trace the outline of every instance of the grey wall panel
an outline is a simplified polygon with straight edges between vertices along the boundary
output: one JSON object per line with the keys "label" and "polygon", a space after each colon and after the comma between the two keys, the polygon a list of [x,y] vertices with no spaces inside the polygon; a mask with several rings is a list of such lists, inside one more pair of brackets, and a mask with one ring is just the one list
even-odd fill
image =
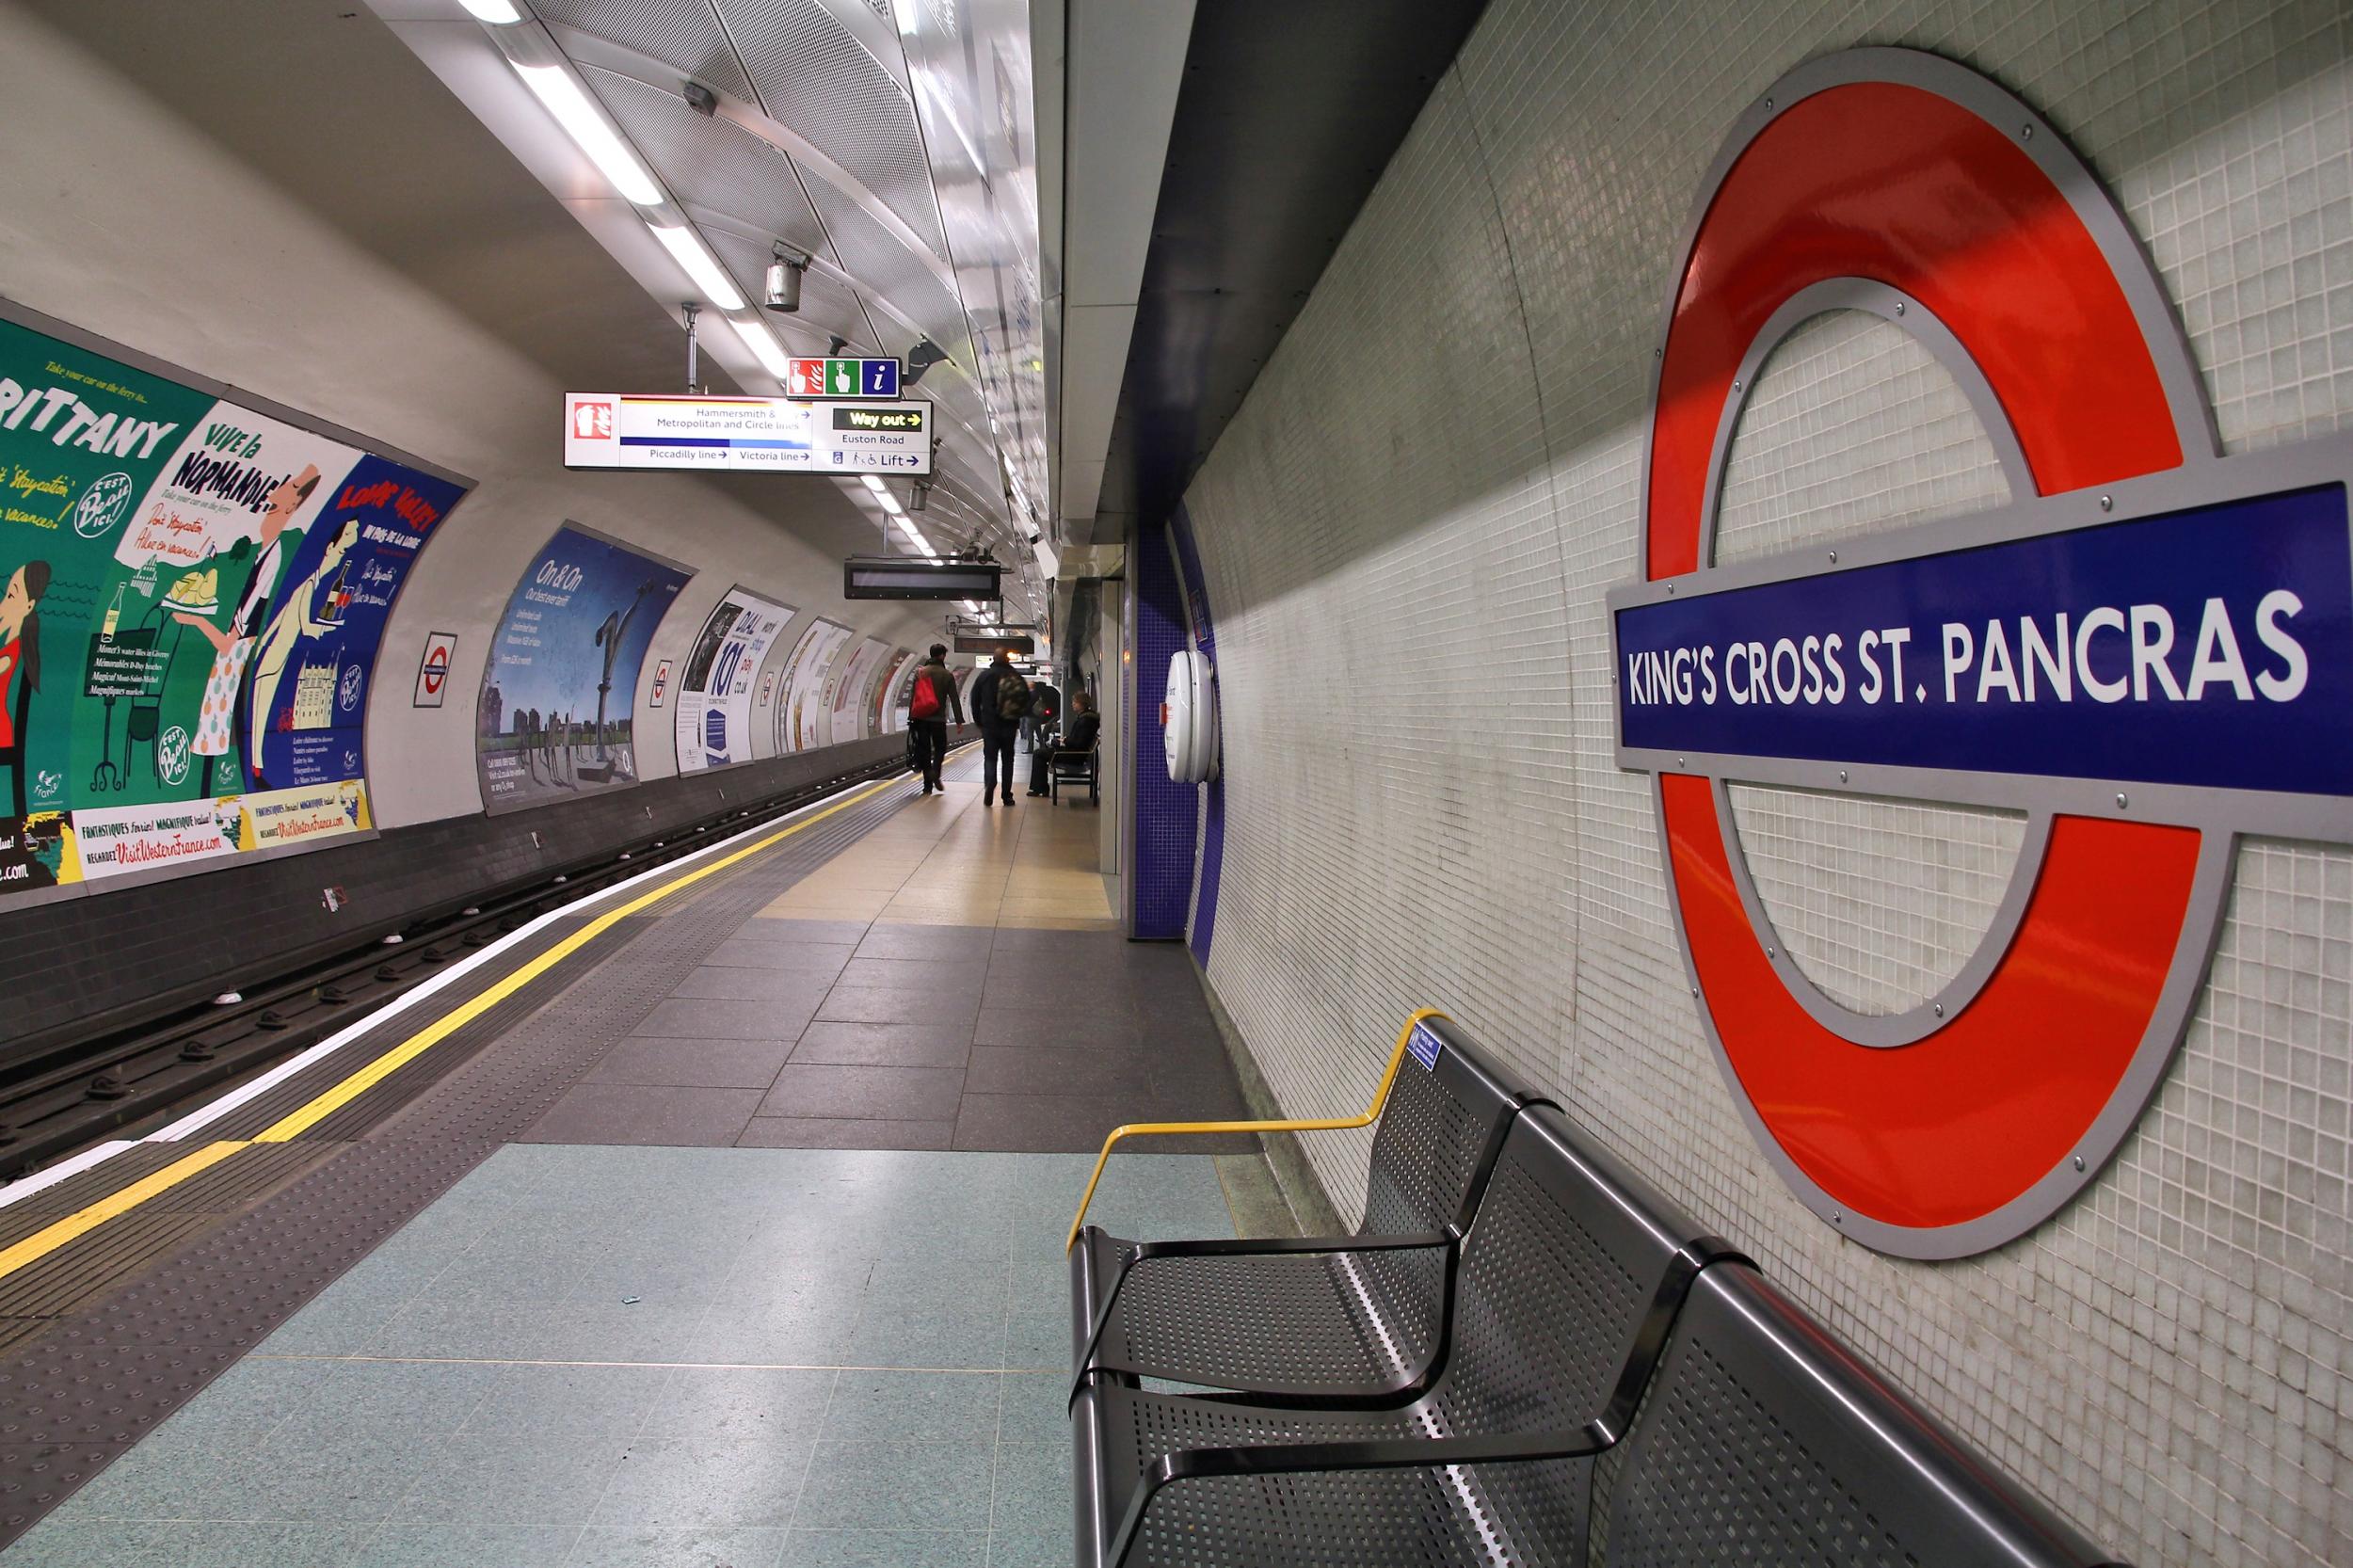
{"label": "grey wall panel", "polygon": [[[2342,5],[2233,3],[2053,8],[2025,1],[1627,8],[1590,0],[1497,0],[1187,496],[1217,611],[1229,802],[1225,889],[1209,977],[1290,1114],[1360,1106],[1403,1011],[1427,1002],[1455,1013],[1994,1457],[2138,1563],[2353,1561],[2353,1216],[2347,1186],[2353,1089],[2353,854],[2276,840],[2246,846],[2207,993],[2169,1076],[2117,1160],[2083,1198],[2019,1243],[1958,1264],[1901,1263],[1844,1241],[1789,1196],[1749,1140],[1699,1028],[1670,918],[1647,780],[1615,769],[1604,592],[1637,575],[1641,428],[1659,314],[1694,191],[1737,111],[1801,59],[1861,42],[1915,44],[1984,69],[2056,120],[2110,184],[2179,306],[2229,449],[2269,445],[2353,424],[2353,40]],[[1778,842],[1788,917],[1863,999],[1897,1000],[1975,942],[1983,885],[2007,863],[2003,829],[1887,814],[1839,825],[1810,806],[1750,824]],[[1750,511],[1758,527],[1871,526],[1975,504],[1965,435],[1944,427],[1897,344],[1844,342],[1770,438],[1783,483],[1827,486]],[[1363,1139],[1312,1139],[1318,1172],[1345,1209],[1360,1202]],[[1938,836],[1958,857],[1942,888],[1895,860]],[[1854,864],[1818,863],[1834,838]]]}

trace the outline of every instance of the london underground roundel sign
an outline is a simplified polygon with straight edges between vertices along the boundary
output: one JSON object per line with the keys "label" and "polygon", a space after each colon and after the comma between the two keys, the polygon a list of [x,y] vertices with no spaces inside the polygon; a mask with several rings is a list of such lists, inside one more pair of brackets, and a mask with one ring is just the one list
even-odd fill
{"label": "london underground roundel sign", "polygon": [[[2049,125],[1996,85],[1952,62],[1911,51],[1870,48],[1813,61],[1785,76],[1743,115],[1704,184],[1675,276],[1657,357],[1644,476],[1644,579],[1611,594],[1620,766],[1651,772],[1689,979],[1727,1081],[1763,1149],[1799,1196],[1844,1233],[1891,1254],[1946,1258],[2001,1244],[2049,1216],[2103,1168],[2162,1076],[2201,988],[2242,833],[2353,841],[2353,444],[2343,438],[2223,458],[2199,377],[2161,285],[2118,210]],[[1743,400],[1770,351],[1805,320],[1835,309],[1872,312],[1912,333],[1953,375],[1991,438],[2011,492],[2002,508],[1720,567],[1712,559],[1718,493]],[[1733,829],[1728,779],[2016,809],[2026,824],[2012,881],[1978,950],[1941,992],[1909,1013],[1865,1016],[1828,998],[1792,962],[1767,917]]]}

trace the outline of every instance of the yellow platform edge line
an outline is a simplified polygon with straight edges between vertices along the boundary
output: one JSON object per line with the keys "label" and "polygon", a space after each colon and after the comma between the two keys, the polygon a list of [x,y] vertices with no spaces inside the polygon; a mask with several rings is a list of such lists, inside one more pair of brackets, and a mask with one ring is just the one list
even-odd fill
{"label": "yellow platform edge line", "polygon": [[439,1018],[250,1140],[217,1140],[0,1251],[0,1278],[4,1278],[252,1144],[288,1141],[351,1100],[462,1025],[518,990],[618,921],[902,781],[891,777],[860,791],[719,859],[678,876],[601,916],[461,1007]]}
{"label": "yellow platform edge line", "polygon": [[143,1178],[61,1219],[0,1252],[0,1277],[6,1276],[32,1263],[68,1242],[249,1145],[247,1141],[222,1141],[207,1144]]}

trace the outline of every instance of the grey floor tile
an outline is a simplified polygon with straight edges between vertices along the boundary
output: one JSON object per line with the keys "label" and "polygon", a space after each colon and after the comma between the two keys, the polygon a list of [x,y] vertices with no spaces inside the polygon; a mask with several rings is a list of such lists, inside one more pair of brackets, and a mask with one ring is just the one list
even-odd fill
{"label": "grey floor tile", "polygon": [[1022,1048],[1139,1051],[1147,1044],[1144,1027],[1135,1014],[1124,1008],[1079,1009],[1054,1007],[989,1005],[978,1014],[972,1035],[976,1045]]}
{"label": "grey floor tile", "polygon": [[862,958],[944,958],[952,961],[988,957],[997,935],[994,927],[876,922],[861,939],[855,956]]}
{"label": "grey floor tile", "polygon": [[758,1113],[772,1116],[872,1118],[916,1121],[953,1119],[964,1086],[964,1070],[957,1067],[919,1067],[840,1065],[793,1063],[784,1066],[760,1105]]}
{"label": "grey floor tile", "polygon": [[838,1376],[833,1370],[691,1367],[673,1369],[636,1435],[645,1440],[696,1439],[720,1442],[813,1440],[821,1433]]}
{"label": "grey floor tile", "polygon": [[852,944],[815,944],[805,946],[756,939],[740,934],[722,940],[700,959],[702,969],[741,968],[771,974],[790,974],[809,978],[829,979],[856,950]]}
{"label": "grey floor tile", "polygon": [[664,1393],[671,1377],[667,1369],[647,1367],[520,1366],[501,1367],[498,1379],[471,1416],[464,1432],[517,1440],[541,1431],[600,1432],[623,1439],[635,1434]]}
{"label": "grey floor tile", "polygon": [[1141,1103],[1152,1091],[1151,1065],[1144,1053],[1120,1050],[974,1046],[967,1064],[965,1088],[972,1094],[1097,1095],[1132,1097]]}
{"label": "grey floor tile", "polygon": [[[1011,1371],[1002,1374],[999,1435],[1000,1443],[1068,1443],[1071,1435],[1067,1405],[1071,1384],[1071,1373],[1059,1368],[1051,1371],[1028,1372]],[[1069,1335],[1065,1317],[1062,1361],[1068,1362]]]}
{"label": "grey floor tile", "polygon": [[746,921],[738,934],[743,939],[784,943],[834,944],[855,945],[868,934],[871,921],[840,920],[757,916]]}
{"label": "grey floor tile", "polygon": [[314,1406],[318,1390],[332,1371],[332,1364],[322,1360],[284,1360],[248,1354],[223,1373],[156,1430],[148,1440],[166,1434],[186,1438],[244,1432],[259,1439],[293,1413]]}
{"label": "grey floor tile", "polygon": [[1072,1506],[1072,1447],[1065,1441],[1046,1443],[1004,1443],[998,1445],[992,1522],[992,1532],[1059,1531],[1067,1545]]}
{"label": "grey floor tile", "polygon": [[346,1568],[356,1562],[375,1526],[188,1521],[73,1521],[52,1514],[0,1557],[8,1568]]}
{"label": "grey floor tile", "polygon": [[842,1118],[756,1116],[738,1139],[738,1146],[785,1148],[848,1148],[895,1150],[947,1150],[952,1146],[954,1121],[913,1121],[874,1118]]}
{"label": "grey floor tile", "polygon": [[[824,1529],[796,1528],[791,1532],[780,1568],[986,1568],[989,1536],[981,1531]],[[1067,1554],[1054,1568],[1068,1568]]]}
{"label": "grey floor tile", "polygon": [[790,1006],[813,1005],[833,984],[852,949],[769,948],[762,951],[791,960],[789,964],[758,966],[706,964],[691,971],[670,993],[675,998],[750,1000],[776,1002]]}
{"label": "grey floor tile", "polygon": [[795,1519],[796,1528],[985,1530],[988,1525],[994,1488],[994,1444],[984,1441],[932,1443],[821,1441],[811,1464]]}
{"label": "grey floor tile", "polygon": [[563,1568],[580,1531],[578,1525],[539,1527],[493,1526],[392,1521],[378,1527],[349,1568]]}
{"label": "grey floor tile", "polygon": [[1059,1528],[1042,1527],[1031,1529],[997,1530],[990,1535],[989,1568],[1068,1568],[1073,1560],[1072,1523],[1066,1520]]}
{"label": "grey floor tile", "polygon": [[894,1372],[866,1369],[842,1371],[826,1413],[822,1437],[838,1441],[943,1441],[996,1439],[1000,1422],[1000,1381],[995,1373]]}
{"label": "grey floor tile", "polygon": [[789,1367],[835,1367],[843,1363],[856,1334],[859,1309],[854,1304],[845,1311],[822,1306],[801,1309],[773,1304],[736,1307],[723,1303],[711,1308],[699,1324],[680,1360],[710,1364]]}
{"label": "grey floor tile", "polygon": [[528,1433],[468,1432],[437,1447],[398,1502],[395,1512],[403,1521],[495,1525],[575,1526],[586,1520],[604,1494],[630,1446],[626,1433],[550,1429]]}
{"label": "grey floor tile", "polygon": [[959,958],[941,956],[893,958],[861,956],[853,958],[838,977],[840,984],[894,988],[905,986],[969,992],[978,992],[989,968],[986,957]]}
{"label": "grey floor tile", "polygon": [[836,985],[816,1012],[817,1021],[885,1023],[969,1024],[979,1012],[978,988],[942,988],[926,985],[856,986]]}
{"label": "grey floor tile", "polygon": [[967,1094],[958,1106],[955,1148],[1019,1152],[1091,1152],[1098,1149],[1111,1129],[1139,1119],[1136,1101],[1128,1097],[1048,1095],[1002,1095]]}
{"label": "grey floor tile", "polygon": [[635,1036],[695,1040],[769,1040],[796,1038],[814,1008],[807,1004],[792,1008],[770,1000],[732,998],[690,998],[674,996],[657,1002],[631,1032]]}
{"label": "grey floor tile", "polygon": [[872,1301],[845,1354],[850,1365],[881,1368],[995,1369],[1001,1365],[1006,1317],[1002,1304],[960,1303],[916,1305]]}
{"label": "grey floor tile", "polygon": [[1003,1366],[1055,1368],[1070,1362],[1069,1283],[1067,1266],[1062,1261],[1016,1261],[1010,1266],[1010,1292]]}
{"label": "grey floor tile", "polygon": [[523,1142],[584,1144],[717,1146],[730,1146],[760,1105],[761,1091],[584,1083],[570,1090],[523,1135]]}
{"label": "grey floor tile", "polygon": [[920,1066],[964,1066],[970,1048],[970,1029],[961,1022],[939,1024],[896,1024],[819,1021],[808,1025],[792,1053],[792,1062],[842,1064]]}
{"label": "grey floor tile", "polygon": [[791,1522],[813,1448],[811,1439],[728,1438],[640,1439],[630,1446],[589,1520],[592,1525],[679,1528],[782,1526]]}
{"label": "grey floor tile", "polygon": [[[707,1038],[629,1038],[618,1043],[586,1074],[584,1081],[696,1087],[766,1089],[793,1050],[793,1038],[789,1034],[779,1039],[740,1040]],[[792,1022],[796,1014],[778,1020],[780,1025]]]}
{"label": "grey floor tile", "polygon": [[775,1568],[784,1548],[786,1533],[782,1528],[679,1528],[598,1526],[582,1531],[565,1568]]}
{"label": "grey floor tile", "polygon": [[414,1436],[456,1431],[471,1417],[500,1379],[500,1368],[474,1364],[376,1362],[360,1361],[334,1364],[321,1382],[309,1408],[293,1413],[276,1432],[279,1443],[296,1441],[305,1422],[324,1422],[379,1432]]}

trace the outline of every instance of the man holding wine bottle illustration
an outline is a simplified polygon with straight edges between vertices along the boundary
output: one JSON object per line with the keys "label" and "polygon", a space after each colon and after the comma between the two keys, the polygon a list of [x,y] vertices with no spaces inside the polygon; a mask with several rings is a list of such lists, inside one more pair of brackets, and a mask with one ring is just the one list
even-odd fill
{"label": "man holding wine bottle illustration", "polygon": [[191,751],[203,760],[200,794],[213,795],[215,764],[231,747],[239,715],[248,717],[242,746],[248,769],[258,773],[256,746],[262,727],[251,722],[254,680],[253,657],[265,631],[273,628],[269,614],[280,573],[296,548],[282,537],[289,523],[322,478],[315,464],[306,464],[302,471],[281,481],[271,492],[260,521],[259,549],[227,627],[216,627],[205,616],[184,610],[172,612],[174,620],[201,633],[213,647],[216,656],[206,680]]}

